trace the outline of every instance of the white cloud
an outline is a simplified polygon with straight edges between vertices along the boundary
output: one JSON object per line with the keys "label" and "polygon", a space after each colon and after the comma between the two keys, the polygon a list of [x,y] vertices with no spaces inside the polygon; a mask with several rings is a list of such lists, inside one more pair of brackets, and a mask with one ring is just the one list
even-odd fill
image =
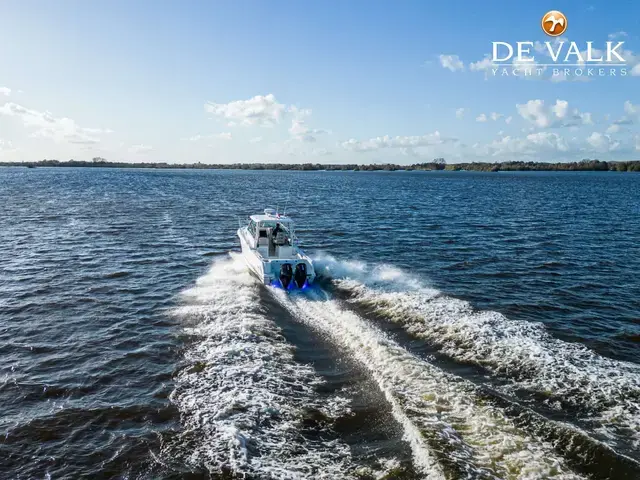
{"label": "white cloud", "polygon": [[458,55],[447,55],[441,54],[439,56],[439,60],[442,67],[448,69],[453,72],[460,71],[464,70],[464,63],[460,59]]}
{"label": "white cloud", "polygon": [[0,150],[5,150],[12,149],[13,147],[13,145],[11,141],[0,139]]}
{"label": "white cloud", "polygon": [[556,133],[552,132],[538,132],[527,135],[526,139],[532,144],[545,149],[561,151],[568,151],[568,146],[564,138]]}
{"label": "white cloud", "polygon": [[611,136],[597,132],[593,132],[587,139],[587,143],[592,146],[595,151],[603,153],[617,150],[620,146],[620,142],[612,140]]}
{"label": "white cloud", "polygon": [[197,134],[191,137],[181,139],[186,141],[197,142],[203,140],[216,139],[231,140],[233,137],[231,132],[221,132],[223,133],[211,134],[205,135]]}
{"label": "white cloud", "polygon": [[616,124],[611,124],[607,129],[605,133],[610,134],[612,134],[620,132],[621,128],[620,125]]}
{"label": "white cloud", "polygon": [[570,109],[567,101],[561,100],[557,100],[555,104],[550,106],[545,105],[544,100],[530,100],[525,104],[517,104],[516,107],[520,115],[526,120],[532,123],[538,128],[549,128],[568,127],[591,124],[593,123],[590,112],[582,113],[575,109]]}
{"label": "white cloud", "polygon": [[638,120],[640,116],[640,105],[634,105],[631,101],[627,100],[624,104],[624,109],[625,115],[612,123],[615,125],[631,125],[635,124]]}
{"label": "white cloud", "polygon": [[153,150],[153,147],[149,145],[139,144],[140,145],[135,145],[131,146],[128,150],[130,153],[139,154],[146,154]]}
{"label": "white cloud", "polygon": [[463,118],[466,111],[466,109],[464,108],[458,108],[456,111],[456,117],[460,119],[461,118]]}
{"label": "white cloud", "polygon": [[640,55],[636,54],[631,50],[622,50],[621,55],[627,65],[628,68],[632,68],[630,72],[632,76],[640,76]]}
{"label": "white cloud", "polygon": [[486,72],[497,66],[497,65],[493,63],[491,57],[485,55],[484,59],[477,62],[469,63],[469,67],[471,71],[484,71]]}
{"label": "white cloud", "polygon": [[609,135],[596,132],[580,139],[576,137],[566,138],[556,132],[544,131],[538,131],[519,137],[505,136],[484,144],[476,143],[469,150],[457,152],[461,159],[476,158],[484,160],[491,158],[495,161],[515,160],[556,161],[575,161],[590,156],[596,156],[600,154],[628,155],[640,146],[640,136],[634,137],[630,135],[624,138],[614,139]]}
{"label": "white cloud", "polygon": [[638,116],[640,113],[640,104],[638,105],[633,105],[631,101],[627,100],[624,105],[624,112],[631,116]]}
{"label": "white cloud", "polygon": [[48,112],[42,112],[26,108],[20,105],[13,103],[7,103],[0,107],[0,115],[3,115],[20,118],[25,127],[36,129],[32,136],[37,137],[49,138],[58,143],[87,144],[94,144],[100,142],[100,135],[104,134],[113,133],[110,129],[88,128],[80,127],[74,120],[64,117],[58,118],[54,117]]}
{"label": "white cloud", "polygon": [[442,136],[439,131],[421,136],[399,136],[393,137],[387,136],[372,138],[367,140],[361,141],[355,139],[351,139],[340,144],[344,149],[357,152],[365,152],[391,148],[413,148],[440,145],[446,143],[451,143],[457,141],[455,138],[450,138]]}
{"label": "white cloud", "polygon": [[530,157],[539,158],[545,154],[551,154],[561,152],[563,153],[569,151],[569,146],[565,139],[557,133],[551,132],[535,132],[522,137],[516,137],[506,136],[485,145],[475,145],[474,148],[476,155],[484,156],[501,157],[516,155],[525,155]]}
{"label": "white cloud", "polygon": [[505,115],[495,112],[493,112],[490,114],[490,118],[494,121],[496,121],[503,117]]}
{"label": "white cloud", "polygon": [[623,31],[618,31],[620,32],[615,32],[608,35],[609,40],[614,40],[618,38],[627,37],[629,37],[628,36],[627,32]]}
{"label": "white cloud", "polygon": [[594,147],[598,147],[602,145],[604,142],[604,138],[605,138],[603,134],[597,132],[593,132],[587,139],[587,142]]}
{"label": "white cloud", "polygon": [[[280,123],[286,118],[291,118],[291,125],[288,130],[292,140],[310,143],[317,141],[315,136],[329,132],[323,130],[310,128],[305,119],[311,115],[312,110],[300,108],[295,105],[286,105],[278,102],[272,93],[265,96],[259,95],[247,100],[239,100],[224,104],[219,104],[211,102],[205,104],[205,111],[227,121],[227,125],[232,126],[240,125],[249,126],[273,126]],[[231,133],[224,133],[213,137],[231,139]],[[249,142],[254,143],[261,141],[263,137],[255,137]],[[197,139],[204,138],[197,135]]]}
{"label": "white cloud", "polygon": [[0,87],[0,95],[6,96],[10,96],[12,91],[10,88],[6,87]]}
{"label": "white cloud", "polygon": [[[534,51],[539,54],[546,55],[548,55],[548,51],[547,46],[543,43],[539,41],[536,40],[534,43]],[[554,43],[558,40],[556,40],[557,37],[553,39]]]}
{"label": "white cloud", "polygon": [[483,113],[482,113],[475,118],[476,122],[480,122],[482,123],[487,122],[487,116]]}
{"label": "white cloud", "polygon": [[269,94],[265,96],[259,95],[247,100],[239,100],[224,104],[209,102],[205,104],[205,111],[223,119],[229,120],[229,126],[238,125],[255,125],[270,126],[279,123],[287,111],[286,105],[279,103],[273,94]]}
{"label": "white cloud", "polygon": [[326,131],[318,129],[312,129],[307,126],[304,120],[293,118],[291,127],[288,130],[293,139],[299,140],[305,142],[311,143],[316,141],[316,136],[322,134],[327,133]]}
{"label": "white cloud", "polygon": [[512,122],[513,118],[512,116],[509,116],[505,118],[505,122],[506,124],[510,124]]}
{"label": "white cloud", "polygon": [[546,154],[556,154],[569,152],[570,148],[565,138],[558,134],[553,132],[536,132],[529,134],[522,138],[504,137],[502,140],[493,142],[491,148],[494,156],[506,153],[534,156],[539,158]]}
{"label": "white cloud", "polygon": [[294,105],[290,105],[292,106],[289,106],[287,111],[293,116],[293,118],[300,120],[305,118],[311,116],[313,110],[309,109],[301,109]]}
{"label": "white cloud", "polygon": [[634,119],[630,117],[625,115],[620,118],[619,119],[614,121],[613,124],[618,125],[630,125],[634,124]]}
{"label": "white cloud", "polygon": [[195,135],[187,138],[182,139],[184,140],[194,142],[196,142],[200,140],[208,138],[208,136],[205,136],[198,134]]}

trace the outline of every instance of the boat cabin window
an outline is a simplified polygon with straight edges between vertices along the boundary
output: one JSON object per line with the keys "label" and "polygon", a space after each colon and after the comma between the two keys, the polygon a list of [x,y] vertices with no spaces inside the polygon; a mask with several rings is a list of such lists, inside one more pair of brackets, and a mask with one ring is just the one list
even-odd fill
{"label": "boat cabin window", "polygon": [[256,225],[256,224],[252,219],[249,223],[248,228],[248,230],[252,237],[255,237]]}
{"label": "boat cabin window", "polygon": [[264,229],[260,229],[259,232],[259,237],[262,238],[266,238],[268,237],[267,232],[268,231]]}

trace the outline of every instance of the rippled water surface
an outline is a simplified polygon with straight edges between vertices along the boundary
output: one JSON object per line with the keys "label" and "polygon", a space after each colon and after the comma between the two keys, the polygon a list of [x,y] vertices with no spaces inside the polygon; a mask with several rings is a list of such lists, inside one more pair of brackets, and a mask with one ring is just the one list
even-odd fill
{"label": "rippled water surface", "polygon": [[[316,172],[183,171],[95,169],[1,168],[0,179],[0,478],[41,478],[328,478],[528,478],[640,478],[640,175],[612,173]],[[326,279],[309,290],[289,294],[257,283],[245,270],[237,251],[237,218],[284,204],[298,223],[298,234]]]}

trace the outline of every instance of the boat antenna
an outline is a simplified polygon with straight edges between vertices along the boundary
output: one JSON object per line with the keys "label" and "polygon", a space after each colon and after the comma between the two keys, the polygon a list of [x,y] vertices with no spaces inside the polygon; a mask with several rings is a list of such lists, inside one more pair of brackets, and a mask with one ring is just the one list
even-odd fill
{"label": "boat antenna", "polygon": [[284,209],[283,214],[281,215],[286,216],[286,211],[289,199],[290,192],[291,188],[291,184],[290,183],[288,187],[287,194]]}

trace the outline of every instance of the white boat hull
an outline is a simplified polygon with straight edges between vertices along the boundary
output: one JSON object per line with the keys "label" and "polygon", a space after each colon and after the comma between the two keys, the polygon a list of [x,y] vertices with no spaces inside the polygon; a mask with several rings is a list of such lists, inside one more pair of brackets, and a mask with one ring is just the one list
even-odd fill
{"label": "white boat hull", "polygon": [[[248,235],[246,227],[238,229],[237,233],[240,240],[242,255],[250,272],[266,285],[276,285],[280,286],[280,273],[283,264],[290,264],[295,272],[297,264],[304,263],[306,267],[306,283],[311,284],[316,280],[316,274],[312,260],[303,251],[298,248],[291,252],[290,256],[274,258],[264,258],[257,249],[251,247],[247,239]],[[290,283],[294,286],[294,281]]]}

